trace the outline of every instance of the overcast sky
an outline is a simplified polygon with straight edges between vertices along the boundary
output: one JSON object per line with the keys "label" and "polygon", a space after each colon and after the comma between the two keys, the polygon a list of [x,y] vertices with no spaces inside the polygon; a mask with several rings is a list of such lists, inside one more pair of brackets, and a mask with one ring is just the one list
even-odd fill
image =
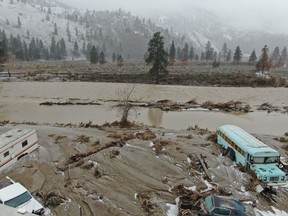
{"label": "overcast sky", "polygon": [[183,9],[187,9],[191,7],[196,6],[209,10],[220,16],[224,20],[236,27],[243,27],[261,29],[265,28],[272,31],[276,31],[279,33],[288,33],[288,0],[59,0],[69,5],[80,8],[85,8],[99,10],[113,10],[121,8],[127,11],[131,11],[133,15],[139,15],[147,17],[149,13],[157,13],[161,14],[164,10],[166,12],[173,11],[179,11]]}

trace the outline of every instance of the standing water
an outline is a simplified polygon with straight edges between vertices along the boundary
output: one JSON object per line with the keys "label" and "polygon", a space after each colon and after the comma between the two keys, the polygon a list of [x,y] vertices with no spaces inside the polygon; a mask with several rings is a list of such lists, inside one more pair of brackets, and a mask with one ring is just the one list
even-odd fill
{"label": "standing water", "polygon": [[[207,101],[218,102],[227,102],[231,100],[237,100],[250,105],[255,109],[253,106],[267,102],[275,106],[288,106],[288,89],[282,88],[252,88],[208,87],[172,86],[150,85],[136,85],[108,83],[61,82],[9,82],[0,84],[0,120],[8,120],[12,122],[18,122],[59,123],[77,123],[91,121],[95,124],[102,124],[106,122],[111,122],[121,119],[116,111],[111,109],[112,103],[108,101],[120,99],[122,90],[135,86],[131,100],[144,101],[148,102],[167,99],[176,102],[185,102],[194,99],[200,104]],[[234,124],[239,126],[250,132],[255,133],[268,134],[281,136],[288,131],[288,115],[279,113],[269,113],[256,111],[247,114],[237,115],[229,114],[221,112],[201,111],[179,111],[167,112],[156,109],[140,108],[131,114],[129,120],[151,126],[162,127],[169,129],[185,129],[197,125],[202,128],[206,128],[214,130],[221,125],[226,124]],[[98,102],[102,105],[90,105],[40,106],[39,103],[50,101],[59,101],[63,102],[78,99],[82,101],[91,101]]]}

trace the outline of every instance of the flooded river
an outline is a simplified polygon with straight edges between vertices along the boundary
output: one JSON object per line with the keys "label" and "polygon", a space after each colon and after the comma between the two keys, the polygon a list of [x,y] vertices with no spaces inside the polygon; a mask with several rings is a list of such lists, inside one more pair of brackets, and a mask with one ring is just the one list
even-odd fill
{"label": "flooded river", "polygon": [[[129,84],[103,83],[65,82],[4,82],[0,84],[0,120],[7,120],[18,122],[60,123],[76,123],[92,121],[95,124],[102,124],[106,122],[112,122],[120,119],[116,110],[111,109],[111,102],[104,102],[108,100],[119,100],[124,89],[128,89],[134,86]],[[145,124],[151,126],[162,127],[170,129],[186,129],[189,127],[197,125],[202,128],[207,128],[214,131],[218,126],[225,124],[234,124],[239,126],[250,132],[256,133],[276,135],[280,136],[288,131],[288,115],[279,113],[254,112],[241,115],[236,115],[219,112],[213,112],[200,110],[196,111],[165,112],[158,109],[150,109],[142,108],[131,113],[130,120]],[[199,104],[206,101],[219,102],[226,102],[232,100],[238,100],[251,105],[252,107],[267,102],[279,106],[288,106],[288,88],[247,88],[213,87],[168,86],[154,85],[143,85],[137,84],[132,94],[132,100],[145,101],[154,101],[168,99],[177,102],[186,102],[194,98]],[[93,105],[61,106],[40,106],[39,103],[47,101],[67,101],[72,99],[78,99],[99,102],[101,106]]]}

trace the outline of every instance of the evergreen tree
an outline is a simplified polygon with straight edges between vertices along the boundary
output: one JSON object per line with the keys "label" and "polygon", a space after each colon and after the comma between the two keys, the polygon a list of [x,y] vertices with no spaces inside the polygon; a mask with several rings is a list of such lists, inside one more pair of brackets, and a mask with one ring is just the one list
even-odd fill
{"label": "evergreen tree", "polygon": [[116,60],[116,55],[117,54],[113,53],[112,58],[112,59],[113,64]]}
{"label": "evergreen tree", "polygon": [[74,57],[78,58],[80,56],[79,47],[77,41],[75,41],[74,44],[73,52],[72,53]]}
{"label": "evergreen tree", "polygon": [[51,41],[50,50],[50,54],[51,58],[56,59],[57,48],[56,47],[56,41],[54,36],[53,34]]}
{"label": "evergreen tree", "polygon": [[20,17],[18,15],[17,22],[17,26],[20,28],[22,24],[21,25]]}
{"label": "evergreen tree", "polygon": [[58,24],[54,23],[54,29],[53,33],[54,35],[58,35],[58,30],[57,25]]}
{"label": "evergreen tree", "polygon": [[271,60],[272,66],[277,67],[279,66],[280,60],[280,50],[278,46],[277,45],[272,53],[271,58]]}
{"label": "evergreen tree", "polygon": [[227,54],[226,61],[229,62],[231,61],[232,57],[232,51],[230,48]]}
{"label": "evergreen tree", "polygon": [[23,47],[24,59],[25,61],[29,61],[30,60],[29,56],[28,47],[25,41],[23,41]]}
{"label": "evergreen tree", "polygon": [[185,43],[185,45],[183,49],[182,50],[182,55],[181,58],[182,56],[181,60],[184,62],[188,62],[189,56],[189,48],[188,43]]}
{"label": "evergreen tree", "polygon": [[205,59],[205,53],[202,51],[200,58],[201,61],[204,61]]}
{"label": "evergreen tree", "polygon": [[48,9],[48,14],[52,14],[51,8],[49,6]]}
{"label": "evergreen tree", "polygon": [[214,51],[214,50],[211,45],[210,41],[208,41],[205,47],[205,59],[206,61],[213,60],[214,56],[213,57]]}
{"label": "evergreen tree", "polygon": [[[3,44],[1,40],[0,41],[0,64],[5,62],[7,59],[7,54],[3,47]],[[1,69],[1,64],[0,67],[0,72],[2,68]]]}
{"label": "evergreen tree", "polygon": [[237,46],[233,57],[234,62],[236,62],[236,64],[239,64],[240,60],[241,62],[242,56],[242,51],[241,51],[239,46]]}
{"label": "evergreen tree", "polygon": [[148,64],[152,64],[152,68],[148,71],[152,74],[156,76],[156,84],[160,83],[159,82],[160,74],[167,73],[168,73],[167,69],[168,63],[168,55],[165,51],[164,46],[164,38],[160,35],[161,33],[160,32],[156,32],[155,34],[154,32],[153,38],[149,41],[148,48],[148,58],[146,59],[146,63]]}
{"label": "evergreen tree", "polygon": [[60,53],[62,57],[68,56],[67,55],[67,53],[65,41],[63,38],[60,40]]}
{"label": "evergreen tree", "polygon": [[86,42],[84,41],[82,45],[81,53],[82,52],[85,56],[86,54]]}
{"label": "evergreen tree", "polygon": [[94,45],[91,49],[90,54],[90,63],[92,64],[96,64],[97,62],[96,52],[96,48]]}
{"label": "evergreen tree", "polygon": [[199,55],[197,54],[195,54],[195,60],[198,61],[199,61]]}
{"label": "evergreen tree", "polygon": [[104,52],[102,50],[99,55],[99,63],[101,64],[105,64],[106,63],[105,56]]}
{"label": "evergreen tree", "polygon": [[173,39],[171,46],[170,45],[169,56],[169,61],[171,65],[173,65],[175,61],[176,55],[176,49],[174,44],[174,40]]}
{"label": "evergreen tree", "polygon": [[189,59],[190,61],[194,60],[195,57],[193,45],[192,47],[191,45],[189,55]]}
{"label": "evergreen tree", "polygon": [[270,64],[269,59],[268,48],[266,44],[262,49],[262,53],[259,60],[258,60],[256,65],[256,69],[261,71],[263,75],[264,71],[265,70],[270,70],[271,66],[271,62]]}
{"label": "evergreen tree", "polygon": [[251,54],[249,58],[249,64],[252,64],[253,65],[257,62],[257,58],[256,54],[255,49],[254,49]]}
{"label": "evergreen tree", "polygon": [[123,60],[122,55],[117,55],[117,64],[119,67],[123,66]]}
{"label": "evergreen tree", "polygon": [[227,60],[228,48],[226,44],[226,41],[223,45],[222,50],[222,56],[225,62]]}
{"label": "evergreen tree", "polygon": [[68,42],[71,42],[71,35],[69,25],[69,21],[67,24],[66,34],[67,32]]}
{"label": "evergreen tree", "polygon": [[176,52],[177,56],[177,59],[179,60],[183,59],[182,58],[181,48],[179,47],[177,47],[177,54]]}
{"label": "evergreen tree", "polygon": [[279,66],[283,66],[287,64],[288,60],[287,49],[288,48],[284,47],[281,53]]}
{"label": "evergreen tree", "polygon": [[8,51],[8,43],[9,43],[5,32],[3,29],[2,33],[0,32],[1,33],[1,37],[0,40],[2,43],[2,49],[4,49],[4,52],[7,53]]}

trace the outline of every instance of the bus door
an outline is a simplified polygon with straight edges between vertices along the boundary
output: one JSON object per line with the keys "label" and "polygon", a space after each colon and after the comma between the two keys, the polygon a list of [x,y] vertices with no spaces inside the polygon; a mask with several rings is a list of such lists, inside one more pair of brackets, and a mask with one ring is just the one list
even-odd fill
{"label": "bus door", "polygon": [[246,171],[250,171],[250,166],[251,164],[250,163],[251,155],[248,153],[243,154],[245,155],[246,163],[246,168],[245,166]]}

